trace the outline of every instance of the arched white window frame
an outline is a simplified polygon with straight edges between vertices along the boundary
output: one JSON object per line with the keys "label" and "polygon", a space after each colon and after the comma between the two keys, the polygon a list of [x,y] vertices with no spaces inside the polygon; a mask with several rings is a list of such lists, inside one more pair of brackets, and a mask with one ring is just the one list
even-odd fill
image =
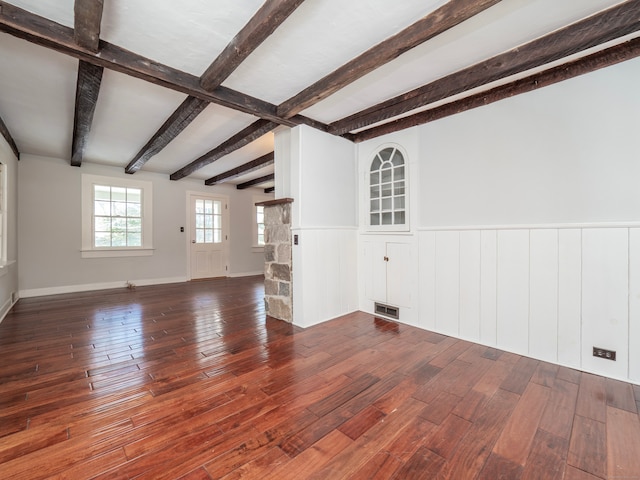
{"label": "arched white window frame", "polygon": [[[409,200],[409,165],[407,153],[400,145],[388,143],[378,147],[367,163],[366,178],[366,220],[369,231],[410,231]],[[396,152],[402,157],[402,164],[393,165]],[[388,195],[389,191],[384,187],[390,187],[392,192]],[[379,216],[379,223],[375,221],[375,216]],[[379,167],[375,168],[378,163]]]}

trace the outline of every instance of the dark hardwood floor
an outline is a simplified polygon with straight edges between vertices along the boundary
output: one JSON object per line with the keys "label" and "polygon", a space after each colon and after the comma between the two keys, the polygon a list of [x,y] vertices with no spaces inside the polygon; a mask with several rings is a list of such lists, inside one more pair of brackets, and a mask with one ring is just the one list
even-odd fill
{"label": "dark hardwood floor", "polygon": [[155,479],[445,479],[565,479],[570,480],[640,478],[640,387],[588,374],[356,313],[304,330],[265,317],[261,276],[22,299],[0,325],[0,479],[51,479],[134,478]]}

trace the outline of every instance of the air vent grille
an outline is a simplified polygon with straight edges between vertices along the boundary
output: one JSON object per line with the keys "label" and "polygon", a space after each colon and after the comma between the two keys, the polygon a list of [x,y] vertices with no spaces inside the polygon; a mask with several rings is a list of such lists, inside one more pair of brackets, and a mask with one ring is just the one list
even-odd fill
{"label": "air vent grille", "polygon": [[379,303],[375,302],[375,314],[383,315],[389,318],[399,319],[399,308],[392,306]]}

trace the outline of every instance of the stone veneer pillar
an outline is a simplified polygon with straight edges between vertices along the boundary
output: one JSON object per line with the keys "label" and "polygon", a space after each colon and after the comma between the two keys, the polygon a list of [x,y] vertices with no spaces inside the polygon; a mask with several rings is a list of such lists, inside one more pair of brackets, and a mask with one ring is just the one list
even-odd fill
{"label": "stone veneer pillar", "polygon": [[264,253],[265,257],[264,279],[265,291],[265,306],[267,315],[289,322],[293,322],[292,279],[291,204],[294,200],[290,198],[279,199],[256,203],[256,205],[264,207],[265,241]]}

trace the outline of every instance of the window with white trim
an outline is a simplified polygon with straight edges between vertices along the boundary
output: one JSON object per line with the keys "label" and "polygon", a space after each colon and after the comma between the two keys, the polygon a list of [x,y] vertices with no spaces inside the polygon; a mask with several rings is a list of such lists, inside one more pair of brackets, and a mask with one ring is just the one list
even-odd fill
{"label": "window with white trim", "polygon": [[265,234],[264,236],[265,229],[264,225],[265,215],[265,207],[256,205],[258,203],[273,200],[273,195],[253,195],[252,200],[252,216],[251,220],[252,224],[252,248],[256,251],[260,251],[264,248],[265,242]]}
{"label": "window with white trim", "polygon": [[195,223],[196,243],[222,243],[222,201],[209,199],[195,199]]}
{"label": "window with white trim", "polygon": [[369,173],[369,225],[375,229],[406,229],[408,219],[407,210],[406,165],[403,155],[397,147],[385,147],[376,153],[371,163]]}
{"label": "window with white trim", "polygon": [[256,232],[254,235],[258,246],[265,246],[264,227],[264,206],[256,206],[255,210],[256,212],[255,227],[256,225]]}
{"label": "window with white trim", "polygon": [[138,256],[151,255],[153,250],[152,235],[152,186],[151,182],[83,174],[82,179],[82,256],[86,258],[124,256]]}
{"label": "window with white trim", "polygon": [[93,184],[93,205],[94,227],[93,248],[108,247],[142,247],[142,192],[141,188],[122,187],[107,185]]}

